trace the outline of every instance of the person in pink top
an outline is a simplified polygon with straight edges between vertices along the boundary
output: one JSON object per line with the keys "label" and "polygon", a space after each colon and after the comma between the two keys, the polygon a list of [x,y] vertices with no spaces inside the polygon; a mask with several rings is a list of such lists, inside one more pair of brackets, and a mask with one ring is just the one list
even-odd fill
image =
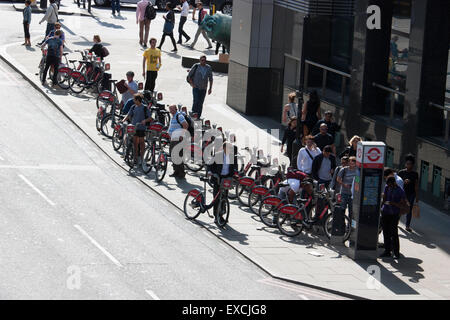
{"label": "person in pink top", "polygon": [[[139,24],[139,42],[145,49],[147,46],[147,42],[149,33],[150,25],[151,20],[145,17],[145,12],[148,5],[151,5],[149,1],[147,0],[142,0],[137,3],[136,14],[136,24],[140,23]],[[145,28],[145,32],[144,34],[144,30]]]}

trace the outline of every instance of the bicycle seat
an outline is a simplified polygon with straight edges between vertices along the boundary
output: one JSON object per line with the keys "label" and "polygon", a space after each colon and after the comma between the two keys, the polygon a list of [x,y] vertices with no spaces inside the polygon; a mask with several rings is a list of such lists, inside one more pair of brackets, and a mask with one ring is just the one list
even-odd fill
{"label": "bicycle seat", "polygon": [[63,56],[65,56],[69,54],[70,53],[65,52],[67,53],[63,53]]}
{"label": "bicycle seat", "polygon": [[78,60],[67,60],[71,63],[74,63]]}
{"label": "bicycle seat", "polygon": [[117,82],[117,80],[115,80],[109,79],[111,80],[107,80],[112,83],[113,82]]}

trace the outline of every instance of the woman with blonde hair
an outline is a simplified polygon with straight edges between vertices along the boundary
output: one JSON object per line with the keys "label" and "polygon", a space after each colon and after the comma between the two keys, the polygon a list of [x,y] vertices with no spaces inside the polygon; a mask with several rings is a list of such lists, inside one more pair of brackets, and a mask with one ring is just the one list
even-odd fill
{"label": "woman with blonde hair", "polygon": [[361,137],[355,135],[350,139],[349,143],[349,147],[348,145],[345,150],[341,153],[339,157],[341,158],[345,156],[349,157],[356,156],[357,147],[357,143],[360,141],[362,141]]}
{"label": "woman with blonde hair", "polygon": [[295,92],[291,92],[288,96],[288,104],[287,104],[283,107],[282,120],[282,125],[287,127],[289,122],[292,117],[297,117],[298,115],[298,107],[296,103],[295,102],[296,94]]}

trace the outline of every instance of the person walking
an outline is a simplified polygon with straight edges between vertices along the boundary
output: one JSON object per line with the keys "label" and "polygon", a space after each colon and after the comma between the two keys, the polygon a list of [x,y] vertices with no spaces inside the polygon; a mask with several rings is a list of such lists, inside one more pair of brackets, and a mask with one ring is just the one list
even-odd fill
{"label": "person walking", "polygon": [[174,38],[173,31],[175,24],[175,15],[173,10],[173,6],[169,1],[166,5],[166,10],[168,10],[168,13],[164,16],[163,17],[165,21],[163,29],[163,34],[161,39],[160,44],[157,48],[161,50],[163,44],[166,36],[169,36],[172,42],[174,48],[170,51],[175,52],[177,52],[177,48],[175,39]]}
{"label": "person walking", "polygon": [[207,42],[208,43],[208,47],[205,49],[210,49],[212,48],[212,44],[210,40],[205,31],[205,30],[202,29],[200,25],[207,13],[205,9],[203,9],[203,5],[202,2],[198,2],[197,7],[199,10],[198,21],[198,28],[194,38],[194,40],[190,46],[191,49],[193,49],[197,41],[200,34],[201,33]]}
{"label": "person walking", "polygon": [[182,6],[177,6],[177,8],[181,11],[180,16],[180,20],[179,24],[178,29],[179,40],[178,40],[177,44],[182,44],[182,37],[183,35],[186,39],[185,43],[186,42],[187,42],[191,39],[188,35],[183,29],[183,27],[186,21],[189,14],[189,5],[187,0],[181,0],[182,2]]}
{"label": "person walking", "polygon": [[334,144],[334,139],[328,132],[328,128],[327,124],[323,123],[320,126],[320,132],[316,135],[314,136],[314,140],[318,147],[322,150],[323,150],[325,146],[329,145],[331,146],[333,150],[333,154],[336,154],[336,152]]}
{"label": "person walking", "polygon": [[404,190],[408,201],[410,205],[410,209],[406,216],[406,231],[412,232],[410,227],[412,215],[412,211],[414,204],[418,205],[419,199],[418,187],[419,185],[419,173],[413,170],[415,163],[415,158],[412,154],[408,154],[405,158],[405,168],[398,172],[398,176],[402,178],[404,183]]}
{"label": "person walking", "polygon": [[208,96],[212,93],[213,78],[211,65],[206,64],[207,59],[205,55],[200,57],[200,63],[196,63],[190,70],[188,75],[188,79],[190,84],[193,89],[193,103],[192,112],[197,114],[198,119],[200,119],[202,113],[203,105],[206,94],[209,80],[210,87],[209,85]]}
{"label": "person walking", "polygon": [[330,189],[334,190],[336,192],[334,193],[339,193],[341,190],[341,184],[338,182],[337,177],[340,170],[345,167],[348,166],[349,162],[349,157],[345,156],[341,158],[341,164],[338,166],[337,166],[335,171],[334,172],[332,180],[330,184]]}
{"label": "person walking", "polygon": [[286,149],[288,158],[290,162],[289,166],[292,166],[293,158],[292,159],[293,153],[293,143],[296,137],[297,119],[295,116],[291,118],[288,124],[288,128],[285,130],[283,138],[281,144],[281,153],[283,153],[284,145],[284,144],[288,144]]}
{"label": "person walking", "polygon": [[[170,136],[170,153],[174,172],[168,176],[183,179],[185,175],[183,160],[183,148],[174,150],[177,145],[182,142],[184,136],[189,125],[184,116],[183,112],[178,110],[176,105],[169,106],[169,111],[172,116],[169,127],[168,132]],[[175,152],[179,150],[177,154]]]}
{"label": "person walking", "polygon": [[[139,24],[139,44],[145,48],[147,48],[147,44],[150,27],[151,19],[151,17],[145,15],[151,14],[151,9],[155,10],[152,4],[147,0],[141,0],[137,3],[136,12],[136,24]],[[147,8],[150,4],[151,8],[149,6],[148,10]]]}
{"label": "person walking", "polygon": [[318,121],[314,127],[312,131],[312,135],[315,135],[319,133],[321,124],[325,123],[326,124],[328,128],[327,132],[333,137],[333,140],[335,138],[336,134],[339,130],[340,129],[338,124],[332,121],[333,119],[333,112],[329,110],[325,112],[324,117],[324,118]]}
{"label": "person walking", "polygon": [[193,21],[197,20],[195,18],[195,14],[197,6],[200,1],[201,0],[191,0],[190,8],[191,7],[193,9],[192,14],[192,19]]}
{"label": "person walking", "polygon": [[318,181],[319,184],[324,184],[328,188],[331,181],[332,180],[332,176],[336,167],[336,162],[335,157],[332,153],[332,147],[328,145],[324,147],[322,154],[315,157],[312,164],[312,175],[314,179]]}
{"label": "person walking", "polygon": [[352,219],[353,208],[352,205],[353,201],[352,196],[352,187],[355,176],[359,176],[359,170],[356,166],[356,158],[357,157],[353,156],[349,158],[349,165],[342,168],[340,170],[337,177],[337,181],[341,187],[340,192],[342,199],[341,207],[345,210],[348,206],[349,217],[351,221]]}
{"label": "person walking", "polygon": [[291,118],[295,116],[296,118],[298,115],[298,107],[296,103],[295,102],[296,94],[295,92],[291,92],[288,96],[288,103],[283,107],[282,120],[282,125],[286,127],[287,126],[290,119]]}
{"label": "person walking", "polygon": [[[143,71],[142,75],[146,80],[144,90],[148,90],[153,92],[155,87],[155,82],[158,75],[158,72],[161,66],[161,53],[160,49],[156,48],[157,39],[151,37],[150,42],[150,48],[146,49],[143,54]],[[147,63],[147,68],[146,66]]]}
{"label": "person walking", "polygon": [[25,42],[21,45],[24,45],[28,47],[31,46],[30,39],[29,27],[30,27],[32,11],[31,6],[31,2],[30,0],[26,0],[25,3],[25,7],[23,11],[23,22],[24,34]]}
{"label": "person walking", "polygon": [[42,46],[41,50],[43,51],[46,45],[48,47],[46,59],[46,62],[41,81],[42,85],[45,85],[48,70],[53,65],[52,87],[57,85],[57,76],[58,72],[57,72],[60,60],[62,56],[63,52],[63,47],[62,42],[59,37],[60,37],[61,31],[57,30],[52,38],[48,39],[46,43]]}
{"label": "person walking", "polygon": [[120,15],[120,9],[121,5],[120,4],[120,0],[111,0],[111,4],[112,14],[115,18],[116,12],[117,10],[119,17]]}
{"label": "person walking", "polygon": [[398,232],[398,225],[400,217],[400,208],[406,205],[406,195],[402,188],[397,185],[395,177],[390,176],[387,180],[383,195],[382,204],[382,208],[381,223],[383,231],[384,243],[385,251],[379,257],[390,257],[393,250],[395,260],[400,258],[400,248]]}
{"label": "person walking", "polygon": [[45,21],[47,21],[47,24],[45,33],[44,38],[38,45],[42,45],[46,38],[49,34],[55,27],[55,24],[58,20],[58,11],[56,3],[55,5],[55,0],[50,0],[50,6],[48,7],[44,16],[39,23],[40,24]]}
{"label": "person walking", "polygon": [[305,102],[302,109],[302,117],[301,119],[303,123],[303,135],[306,136],[311,133],[313,128],[318,121],[321,117],[320,106],[320,100],[317,91],[313,90],[310,94],[308,101]]}
{"label": "person walking", "polygon": [[339,156],[341,158],[345,156],[349,157],[352,156],[356,156],[357,150],[357,146],[358,142],[362,141],[362,140],[359,136],[355,135],[350,139],[349,144],[346,148]]}
{"label": "person walking", "polygon": [[321,154],[321,150],[317,147],[312,136],[310,135],[309,135],[305,137],[306,146],[300,149],[298,153],[297,160],[297,169],[309,175],[311,175],[312,171],[312,164],[315,157]]}

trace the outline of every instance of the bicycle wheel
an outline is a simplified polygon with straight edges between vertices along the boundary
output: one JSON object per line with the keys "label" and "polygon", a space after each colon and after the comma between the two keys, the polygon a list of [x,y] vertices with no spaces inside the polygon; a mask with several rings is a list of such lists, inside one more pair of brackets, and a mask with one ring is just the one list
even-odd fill
{"label": "bicycle wheel", "polygon": [[155,166],[156,177],[156,181],[160,183],[163,179],[165,175],[167,170],[167,166],[168,162],[166,154],[161,150],[159,150],[156,154],[157,158]]}
{"label": "bicycle wheel", "polygon": [[121,147],[123,143],[123,130],[121,126],[119,130],[114,129],[112,136],[112,141],[113,149],[116,151],[118,151]]}
{"label": "bicycle wheel", "polygon": [[126,146],[125,156],[124,159],[127,164],[130,168],[133,168],[135,164],[135,156],[134,158],[135,149],[134,151],[133,141]]}
{"label": "bicycle wheel", "polygon": [[258,214],[258,212],[259,204],[262,199],[262,195],[257,194],[253,193],[253,190],[251,190],[248,197],[248,206],[252,212],[252,213],[257,214]]}
{"label": "bicycle wheel", "polygon": [[83,81],[78,79],[79,78],[70,77],[69,82],[69,87],[71,91],[77,94],[79,94],[83,92],[85,88]]}
{"label": "bicycle wheel", "polygon": [[145,169],[143,166],[143,170],[145,174],[146,174],[150,173],[153,167],[154,162],[153,158],[154,160],[153,144],[147,144],[147,145],[144,152],[144,156],[143,160],[146,164]]}
{"label": "bicycle wheel", "polygon": [[64,89],[65,90],[69,89],[70,86],[69,85],[70,74],[68,72],[64,71],[58,71],[57,78],[57,82],[60,88]]}
{"label": "bicycle wheel", "polygon": [[289,237],[293,237],[298,235],[301,233],[303,229],[303,225],[300,220],[296,219],[295,219],[293,215],[283,213],[279,213],[276,217],[277,225],[279,230],[282,234],[287,236]]}
{"label": "bicycle wheel", "polygon": [[98,113],[97,112],[96,119],[96,128],[98,132],[101,132],[102,122],[103,118],[105,117],[103,116],[102,116]]}
{"label": "bicycle wheel", "polygon": [[200,201],[201,203],[202,196],[196,195],[195,196],[190,193],[189,192],[185,199],[183,209],[185,216],[190,220],[196,219],[200,214],[201,212]]}
{"label": "bicycle wheel", "polygon": [[235,200],[237,197],[236,191],[236,187],[235,186],[237,182],[234,179],[233,182],[234,187],[228,190],[228,199],[233,200]]}
{"label": "bicycle wheel", "polygon": [[[323,230],[329,240],[331,238],[331,234],[333,219],[333,215],[329,214],[326,218],[323,225]],[[348,216],[344,216],[344,221],[345,227],[343,243],[349,239],[351,232],[351,222]]]}
{"label": "bicycle wheel", "polygon": [[267,226],[273,228],[277,227],[277,223],[276,218],[278,211],[276,207],[271,205],[265,204],[261,202],[258,213],[262,222]]}
{"label": "bicycle wheel", "polygon": [[224,196],[219,203],[218,206],[217,213],[215,219],[215,223],[221,228],[222,228],[228,223],[229,213],[230,207],[228,199]]}
{"label": "bicycle wheel", "polygon": [[246,206],[248,206],[248,197],[251,190],[249,186],[245,186],[240,184],[237,184],[236,189],[236,194],[237,198],[241,205]]}
{"label": "bicycle wheel", "polygon": [[113,133],[113,125],[114,115],[110,114],[106,114],[101,121],[101,133],[108,138],[110,138],[111,140]]}
{"label": "bicycle wheel", "polygon": [[40,62],[39,67],[39,78],[40,82],[41,82],[46,79],[42,79],[43,77],[43,73],[45,66],[45,61],[44,57],[43,57]]}

